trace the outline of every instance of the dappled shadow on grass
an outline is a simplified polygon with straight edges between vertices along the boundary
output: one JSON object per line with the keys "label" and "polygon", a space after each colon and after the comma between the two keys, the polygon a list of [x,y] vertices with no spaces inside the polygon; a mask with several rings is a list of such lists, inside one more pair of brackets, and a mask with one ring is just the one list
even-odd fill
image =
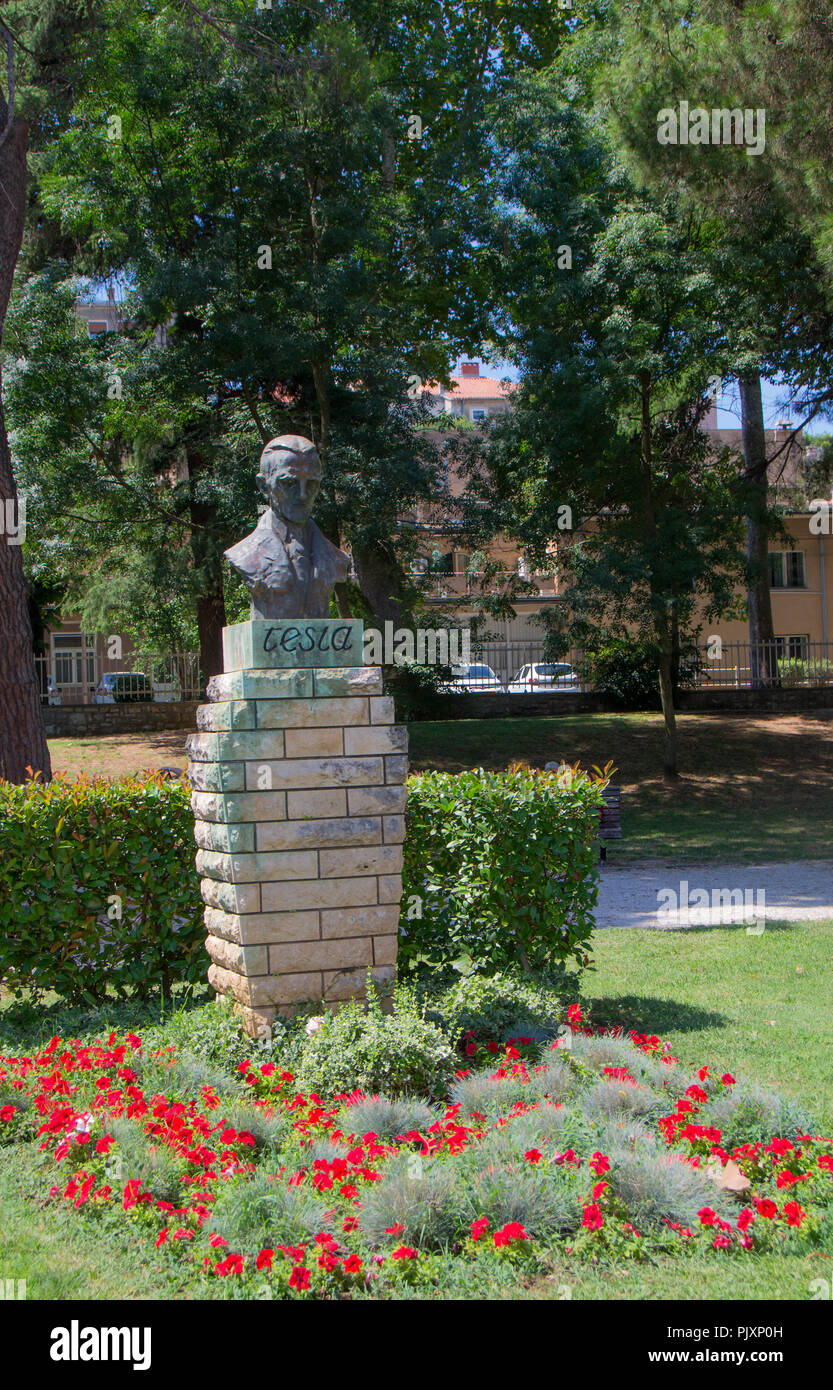
{"label": "dappled shadow on grass", "polygon": [[668,1032],[694,1032],[728,1025],[730,1020],[722,1014],[684,1003],[677,999],[648,996],[620,995],[600,998],[589,997],[592,1025],[610,1028],[618,1027],[643,1033],[663,1035]]}
{"label": "dappled shadow on grass", "polygon": [[203,1005],[213,996],[209,987],[175,986],[172,999],[164,1005],[158,993],[150,998],[111,999],[100,1005],[71,1005],[59,997],[46,1002],[34,1002],[27,998],[11,1001],[0,1009],[0,1050],[36,1047],[48,1043],[53,1036],[64,1038],[106,1037],[109,1032],[140,1032],[143,1028],[158,1026],[173,1012]]}

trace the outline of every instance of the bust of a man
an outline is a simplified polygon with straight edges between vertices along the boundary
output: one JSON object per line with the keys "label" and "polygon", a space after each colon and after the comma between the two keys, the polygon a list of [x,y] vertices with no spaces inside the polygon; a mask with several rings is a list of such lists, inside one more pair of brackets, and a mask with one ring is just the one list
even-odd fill
{"label": "bust of a man", "polygon": [[330,593],[335,583],[346,580],[351,565],[347,555],[329,542],[310,517],[321,484],[322,464],[313,442],[300,436],[288,435],[273,439],[263,448],[256,485],[269,504],[252,533],[224,553],[232,567],[242,576],[250,592],[252,619],[328,618]]}

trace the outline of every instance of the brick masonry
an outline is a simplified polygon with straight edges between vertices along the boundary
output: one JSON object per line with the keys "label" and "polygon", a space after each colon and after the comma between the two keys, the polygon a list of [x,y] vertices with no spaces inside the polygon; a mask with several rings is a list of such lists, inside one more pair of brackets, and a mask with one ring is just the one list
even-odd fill
{"label": "brick masonry", "polygon": [[[286,667],[284,647],[280,668],[230,670],[208,683],[209,703],[196,710],[197,731],[187,739],[198,868],[205,907],[210,981],[217,991],[236,1000],[250,1035],[266,1034],[277,1013],[287,1015],[309,1000],[330,1007],[363,993],[368,972],[381,983],[395,976],[401,888],[408,733],[394,722],[393,701],[382,693],[382,669],[362,666]],[[239,631],[226,644],[227,660],[259,655],[265,635]],[[269,624],[268,644],[279,651],[275,630],[290,624]]]}

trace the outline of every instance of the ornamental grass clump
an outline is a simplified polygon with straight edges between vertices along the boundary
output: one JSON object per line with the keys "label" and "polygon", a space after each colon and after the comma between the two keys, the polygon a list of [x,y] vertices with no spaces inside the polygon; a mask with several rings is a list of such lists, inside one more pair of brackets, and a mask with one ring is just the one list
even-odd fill
{"label": "ornamental grass clump", "polygon": [[125,1118],[116,1117],[108,1122],[108,1132],[115,1142],[116,1147],[109,1156],[109,1171],[116,1179],[139,1178],[144,1188],[157,1200],[174,1203],[181,1199],[187,1170],[186,1162],[165,1146],[154,1144],[147,1134]]}
{"label": "ornamental grass clump", "polygon": [[460,1116],[467,1118],[479,1114],[490,1117],[505,1113],[518,1101],[526,1102],[531,1099],[528,1085],[522,1077],[512,1075],[501,1077],[491,1069],[482,1069],[454,1081],[450,1088],[451,1100],[460,1106]]}
{"label": "ornamental grass clump", "polygon": [[590,1119],[610,1118],[627,1114],[637,1116],[660,1115],[667,1106],[667,1099],[657,1095],[647,1086],[625,1080],[611,1079],[599,1079],[578,1098],[580,1107]]}
{"label": "ornamental grass clump", "polygon": [[433,1250],[445,1249],[461,1234],[466,1220],[466,1197],[457,1166],[450,1161],[425,1160],[414,1154],[395,1158],[388,1167],[385,1177],[366,1192],[363,1207],[358,1216],[359,1226],[370,1242],[378,1246],[403,1243]]}
{"label": "ornamental grass clump", "polygon": [[567,1061],[556,1056],[540,1066],[529,1069],[529,1084],[527,1094],[529,1099],[547,1098],[552,1102],[562,1102],[577,1089],[578,1079],[574,1070]]}
{"label": "ornamental grass clump", "polygon": [[693,1167],[676,1154],[652,1154],[635,1150],[629,1154],[618,1152],[607,1178],[614,1192],[624,1201],[631,1221],[637,1226],[670,1220],[691,1228],[698,1226],[700,1211],[709,1207],[724,1219],[736,1212],[736,1205],[702,1171]]}
{"label": "ornamental grass clump", "polygon": [[766,1140],[773,1134],[790,1139],[808,1131],[812,1123],[806,1113],[797,1103],[767,1088],[756,1085],[744,1085],[725,1090],[713,1097],[701,1112],[700,1119],[703,1124],[712,1125],[721,1130],[721,1143],[725,1149]]}
{"label": "ornamental grass clump", "polygon": [[510,1222],[520,1222],[529,1235],[542,1236],[567,1233],[576,1230],[581,1223],[582,1213],[580,1190],[571,1171],[554,1166],[542,1167],[526,1164],[503,1167],[491,1165],[476,1173],[466,1185],[467,1211],[472,1221],[485,1216],[492,1228],[497,1229]]}
{"label": "ornamental grass clump", "polygon": [[378,1096],[359,1098],[346,1104],[341,1112],[340,1121],[345,1133],[363,1136],[372,1133],[380,1139],[395,1139],[412,1132],[424,1132],[442,1117],[442,1110],[416,1098],[404,1096],[393,1100]]}
{"label": "ornamental grass clump", "polygon": [[288,1187],[277,1177],[267,1172],[259,1171],[249,1178],[231,1178],[221,1185],[206,1230],[226,1240],[231,1248],[242,1253],[256,1253],[264,1247],[273,1248],[281,1244],[294,1245],[327,1228],[329,1222],[327,1202],[313,1192],[301,1186]]}

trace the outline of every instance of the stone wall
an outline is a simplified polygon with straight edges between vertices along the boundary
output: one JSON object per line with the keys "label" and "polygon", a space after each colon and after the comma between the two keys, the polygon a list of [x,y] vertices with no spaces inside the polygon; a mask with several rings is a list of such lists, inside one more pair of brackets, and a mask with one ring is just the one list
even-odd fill
{"label": "stone wall", "polygon": [[175,702],[142,702],[104,705],[74,706],[43,706],[43,714],[46,733],[49,738],[162,731],[180,729],[193,730],[198,705],[196,701]]}

